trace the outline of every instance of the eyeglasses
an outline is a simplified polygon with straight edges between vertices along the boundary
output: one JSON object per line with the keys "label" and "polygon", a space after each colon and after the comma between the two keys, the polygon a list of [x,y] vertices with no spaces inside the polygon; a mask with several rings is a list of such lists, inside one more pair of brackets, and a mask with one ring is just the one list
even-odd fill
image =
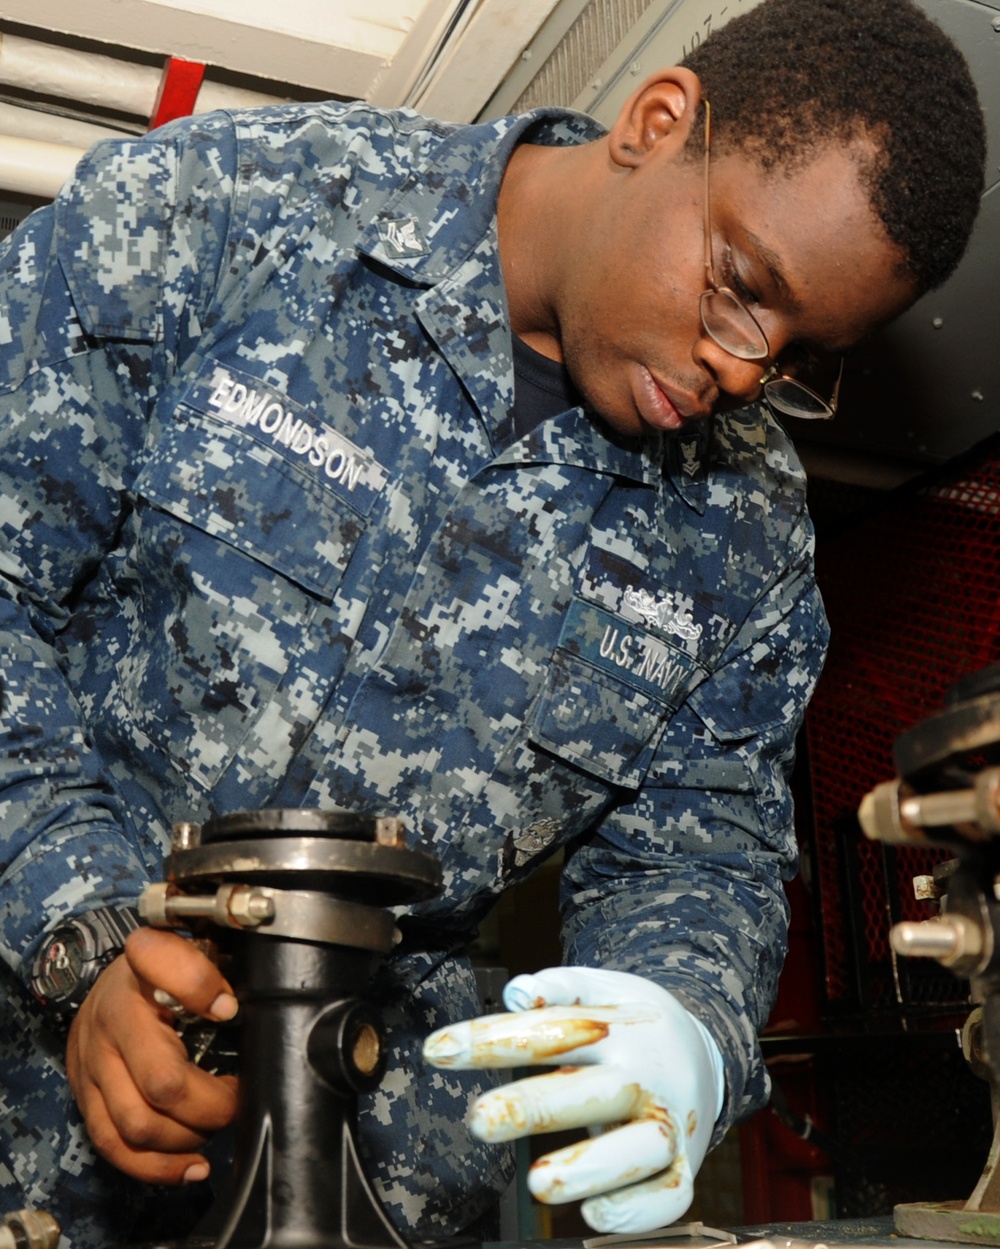
{"label": "eyeglasses", "polygon": [[[709,101],[705,99],[704,225],[706,290],[700,296],[700,316],[705,332],[726,352],[742,360],[768,360],[771,353],[766,335],[754,316],[733,290],[716,282],[713,268],[710,195],[711,111]],[[774,362],[762,374],[761,383],[765,398],[771,407],[779,412],[802,419],[831,419],[836,412],[843,369],[843,357],[821,357],[803,350],[783,354],[782,363]],[[831,395],[828,400],[822,398],[823,392]]]}

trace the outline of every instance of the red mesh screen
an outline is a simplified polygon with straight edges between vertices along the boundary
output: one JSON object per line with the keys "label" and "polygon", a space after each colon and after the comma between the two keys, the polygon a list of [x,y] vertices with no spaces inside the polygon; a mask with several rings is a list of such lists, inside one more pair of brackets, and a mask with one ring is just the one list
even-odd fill
{"label": "red mesh screen", "polygon": [[[833,632],[829,659],[806,720],[814,812],[816,874],[824,950],[827,997],[831,1004],[848,1001],[857,991],[860,958],[863,973],[881,969],[886,990],[904,1005],[908,993],[921,995],[910,959],[901,985],[899,969],[893,968],[887,935],[892,921],[927,918],[929,905],[913,899],[912,876],[929,871],[947,852],[884,848],[866,841],[854,818],[861,798],[872,786],[893,776],[892,742],[901,731],[941,710],[947,689],[959,678],[1000,659],[1000,440],[994,440],[933,480],[894,493],[879,511],[818,546],[817,569]],[[938,982],[952,984],[933,964]]]}

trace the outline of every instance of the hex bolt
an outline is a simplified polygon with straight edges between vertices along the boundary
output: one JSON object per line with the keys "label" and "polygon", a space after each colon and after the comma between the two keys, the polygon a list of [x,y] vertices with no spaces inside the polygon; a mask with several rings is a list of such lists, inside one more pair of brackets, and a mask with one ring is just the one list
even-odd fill
{"label": "hex bolt", "polygon": [[254,927],[273,917],[275,913],[275,903],[273,898],[257,889],[236,887],[228,897],[226,904],[229,916],[239,926]]}
{"label": "hex bolt", "polygon": [[902,783],[897,779],[881,783],[863,797],[858,810],[858,819],[864,833],[869,839],[894,844],[904,844],[924,839],[920,830],[903,817],[900,791]]}
{"label": "hex bolt", "polygon": [[375,840],[378,845],[405,848],[405,833],[403,821],[393,817],[380,817],[375,820]]}
{"label": "hex bolt", "polygon": [[181,1014],[185,1009],[179,1000],[167,991],[161,988],[155,988],[153,992],[153,1000],[159,1005],[171,1011],[176,1014]]}
{"label": "hex bolt", "polygon": [[223,927],[256,927],[275,915],[275,900],[261,889],[237,885],[222,885],[212,895],[189,895],[172,891],[173,887],[165,883],[149,885],[139,899],[139,914],[153,927],[185,927],[188,920],[199,919],[211,920]]}
{"label": "hex bolt", "polygon": [[45,1211],[24,1209],[5,1216],[0,1231],[0,1249],[56,1249],[61,1233],[60,1226],[52,1216]]}
{"label": "hex bolt", "polygon": [[1000,33],[1000,15],[993,17],[991,24],[992,28],[995,32]]}
{"label": "hex bolt", "polygon": [[993,767],[980,773],[973,788],[929,794],[911,794],[898,779],[878,785],[863,798],[857,813],[864,833],[871,839],[893,844],[903,844],[930,840],[923,829],[961,826],[965,836],[974,840],[984,839],[1000,831],[1000,769]]}
{"label": "hex bolt", "polygon": [[167,902],[169,894],[169,886],[163,882],[157,882],[149,885],[144,889],[138,900],[138,909],[140,917],[153,927],[170,927],[171,923],[167,909]]}
{"label": "hex bolt", "polygon": [[183,851],[198,847],[200,843],[201,831],[200,825],[190,822],[179,822],[172,825],[171,846],[172,851]]}

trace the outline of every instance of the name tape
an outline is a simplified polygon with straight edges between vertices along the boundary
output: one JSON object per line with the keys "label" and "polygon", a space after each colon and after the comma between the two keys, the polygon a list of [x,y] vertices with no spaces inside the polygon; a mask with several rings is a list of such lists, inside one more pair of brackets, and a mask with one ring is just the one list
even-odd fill
{"label": "name tape", "polygon": [[248,431],[284,454],[300,459],[314,470],[318,476],[335,484],[348,494],[379,494],[388,479],[387,471],[371,456],[309,412],[267,387],[217,366],[208,379],[199,379],[200,398],[207,409],[226,423]]}

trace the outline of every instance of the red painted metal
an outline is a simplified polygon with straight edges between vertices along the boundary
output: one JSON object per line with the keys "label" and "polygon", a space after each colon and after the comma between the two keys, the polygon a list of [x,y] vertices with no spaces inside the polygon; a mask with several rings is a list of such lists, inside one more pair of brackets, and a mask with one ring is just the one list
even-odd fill
{"label": "red painted metal", "polygon": [[205,64],[186,60],[176,57],[168,57],[165,62],[159,89],[150,122],[151,130],[177,118],[189,115],[193,112],[206,70]]}

